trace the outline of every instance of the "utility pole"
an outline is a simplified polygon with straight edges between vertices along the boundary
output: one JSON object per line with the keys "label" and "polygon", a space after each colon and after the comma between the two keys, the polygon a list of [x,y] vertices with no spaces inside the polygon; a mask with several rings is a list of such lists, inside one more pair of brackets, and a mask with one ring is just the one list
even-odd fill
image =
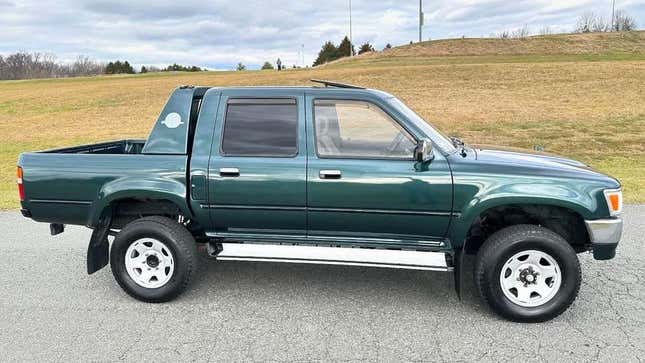
{"label": "utility pole", "polygon": [[611,31],[614,31],[615,13],[615,0],[612,0],[612,7],[611,24]]}
{"label": "utility pole", "polygon": [[353,43],[352,42],[352,7],[351,0],[349,0],[349,42],[350,40],[349,55],[350,57],[353,56],[352,47]]}
{"label": "utility pole", "polygon": [[424,16],[422,6],[422,0],[419,0],[419,42],[422,42],[422,29],[424,22]]}

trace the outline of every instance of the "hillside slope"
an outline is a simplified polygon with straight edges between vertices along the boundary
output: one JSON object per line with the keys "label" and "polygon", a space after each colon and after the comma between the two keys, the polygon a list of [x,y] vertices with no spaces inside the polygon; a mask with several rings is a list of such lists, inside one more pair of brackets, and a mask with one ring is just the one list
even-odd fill
{"label": "hillside slope", "polygon": [[522,39],[472,38],[436,40],[395,47],[387,50],[368,53],[351,58],[344,58],[328,64],[328,66],[349,66],[355,63],[366,65],[377,63],[389,63],[400,58],[406,58],[408,62],[420,63],[457,62],[496,62],[539,61],[598,60],[607,59],[618,60],[645,59],[645,31],[628,32],[573,34],[563,34],[539,36],[533,36]]}

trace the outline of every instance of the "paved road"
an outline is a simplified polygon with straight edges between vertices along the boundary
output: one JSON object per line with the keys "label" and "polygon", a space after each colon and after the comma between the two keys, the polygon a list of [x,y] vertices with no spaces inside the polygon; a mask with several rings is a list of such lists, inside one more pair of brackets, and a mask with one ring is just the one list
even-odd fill
{"label": "paved road", "polygon": [[47,225],[34,223],[14,213],[0,213],[0,361],[45,360],[103,361],[204,360],[248,361],[365,360],[395,361],[404,360],[433,360],[626,361],[643,361],[645,356],[645,250],[642,245],[645,232],[645,206],[628,206],[625,213],[626,231],[617,258],[607,262],[594,261],[589,254],[581,255],[584,281],[578,299],[570,309],[554,321],[532,325],[509,323],[494,316],[478,299],[471,284],[463,302],[455,298],[450,274],[368,268],[205,261],[201,276],[187,293],[174,302],[156,305],[137,302],[121,291],[107,268],[92,276],[85,275],[85,248],[90,232],[81,228],[69,228],[64,235],[49,237]]}

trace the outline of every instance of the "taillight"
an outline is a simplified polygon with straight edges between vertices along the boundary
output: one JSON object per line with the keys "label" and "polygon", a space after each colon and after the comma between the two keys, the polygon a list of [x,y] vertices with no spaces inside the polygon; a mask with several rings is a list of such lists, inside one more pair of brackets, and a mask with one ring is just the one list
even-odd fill
{"label": "taillight", "polygon": [[17,167],[17,180],[19,196],[21,201],[25,200],[24,199],[24,195],[23,176],[23,171],[21,167]]}

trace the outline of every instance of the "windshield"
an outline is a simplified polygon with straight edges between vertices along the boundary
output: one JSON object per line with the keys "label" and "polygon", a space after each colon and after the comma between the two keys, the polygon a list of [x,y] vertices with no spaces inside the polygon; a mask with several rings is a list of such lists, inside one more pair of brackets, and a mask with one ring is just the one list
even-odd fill
{"label": "windshield", "polygon": [[389,98],[389,103],[405,116],[427,135],[431,139],[433,143],[445,152],[449,153],[455,150],[455,148],[449,138],[444,135],[433,127],[402,102],[396,98]]}

